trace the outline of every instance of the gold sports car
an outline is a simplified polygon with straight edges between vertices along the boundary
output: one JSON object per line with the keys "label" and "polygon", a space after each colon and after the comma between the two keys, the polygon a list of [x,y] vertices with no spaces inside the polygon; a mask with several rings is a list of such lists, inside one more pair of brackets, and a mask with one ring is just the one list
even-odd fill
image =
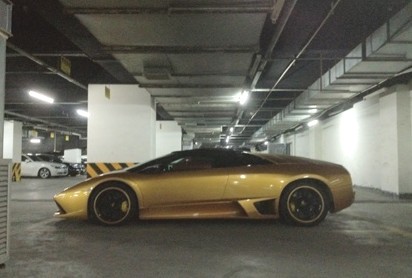
{"label": "gold sports car", "polygon": [[133,219],[226,218],[281,219],[287,223],[302,226],[312,226],[321,222],[329,212],[336,212],[350,206],[355,198],[350,175],[344,167],[332,163],[289,156],[256,154],[224,149],[199,149],[195,150],[174,152],[170,154],[130,168],[88,179],[54,196],[59,211],[54,214],[59,217],[85,219],[105,225],[114,225],[123,224]]}

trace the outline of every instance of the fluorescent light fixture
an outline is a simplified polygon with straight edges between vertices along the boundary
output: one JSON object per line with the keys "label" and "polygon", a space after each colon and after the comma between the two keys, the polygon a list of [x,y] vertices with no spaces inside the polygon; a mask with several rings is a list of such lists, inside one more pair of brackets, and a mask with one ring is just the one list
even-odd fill
{"label": "fluorescent light fixture", "polygon": [[249,91],[245,90],[243,92],[242,90],[241,96],[240,94],[239,101],[240,105],[242,105],[246,104],[247,100],[248,102],[249,96]]}
{"label": "fluorescent light fixture", "polygon": [[311,109],[308,111],[310,114],[314,114],[318,112],[318,109]]}
{"label": "fluorescent light fixture", "polygon": [[320,122],[317,120],[313,120],[307,123],[308,128],[309,127],[312,127],[318,124]]}
{"label": "fluorescent light fixture", "polygon": [[225,141],[227,142],[225,143],[229,143],[230,137],[231,136],[227,136]]}
{"label": "fluorescent light fixture", "polygon": [[230,127],[229,131],[232,133],[233,133],[234,129],[234,127]]}
{"label": "fluorescent light fixture", "polygon": [[31,90],[27,93],[32,97],[37,99],[51,104],[54,103],[54,99],[45,95],[39,93]]}
{"label": "fluorescent light fixture", "polygon": [[37,144],[38,144],[42,141],[41,140],[40,138],[32,138],[31,140],[30,138],[30,143]]}
{"label": "fluorescent light fixture", "polygon": [[270,142],[266,141],[265,140],[264,145],[268,145],[269,143]]}
{"label": "fluorescent light fixture", "polygon": [[76,111],[78,115],[88,118],[89,116],[89,115],[88,111],[83,110],[81,109],[77,109]]}

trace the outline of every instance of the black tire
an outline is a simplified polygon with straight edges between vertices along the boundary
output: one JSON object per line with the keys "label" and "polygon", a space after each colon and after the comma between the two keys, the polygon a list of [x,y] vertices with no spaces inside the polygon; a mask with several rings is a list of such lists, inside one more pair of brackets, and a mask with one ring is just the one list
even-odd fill
{"label": "black tire", "polygon": [[121,225],[128,222],[137,215],[137,199],[135,194],[127,185],[120,183],[108,183],[100,186],[95,189],[90,196],[88,204],[89,220],[96,223],[109,226],[116,225]]}
{"label": "black tire", "polygon": [[43,178],[41,179],[46,179],[51,177],[51,173],[49,169],[42,167],[44,168],[41,168],[38,172],[38,177]]}
{"label": "black tire", "polygon": [[312,181],[300,181],[285,188],[280,201],[280,212],[282,220],[289,224],[300,226],[315,226],[324,220],[329,210],[330,204],[327,195],[322,187]]}

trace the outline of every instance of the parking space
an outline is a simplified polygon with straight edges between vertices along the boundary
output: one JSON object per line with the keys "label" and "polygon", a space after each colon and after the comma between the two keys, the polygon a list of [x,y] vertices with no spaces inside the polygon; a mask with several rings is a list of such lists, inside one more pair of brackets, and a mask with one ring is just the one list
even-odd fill
{"label": "parking space", "polygon": [[0,273],[0,277],[409,277],[412,272],[412,225],[410,216],[412,212],[412,202],[400,201],[376,191],[357,188],[356,202],[349,208],[337,214],[331,215],[317,227],[309,228],[290,227],[274,221],[225,220],[142,221],[119,227],[106,227],[94,225],[83,221],[69,221],[53,218],[53,213],[56,208],[50,197],[65,187],[75,184],[85,177],[47,179],[24,179],[19,183],[12,183],[10,259]]}

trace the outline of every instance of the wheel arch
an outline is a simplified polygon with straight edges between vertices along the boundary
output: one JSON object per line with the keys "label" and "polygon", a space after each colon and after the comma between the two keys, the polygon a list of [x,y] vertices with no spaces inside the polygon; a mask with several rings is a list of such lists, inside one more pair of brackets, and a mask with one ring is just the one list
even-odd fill
{"label": "wheel arch", "polygon": [[136,202],[137,202],[137,213],[139,213],[139,211],[141,203],[141,194],[137,187],[131,185],[128,181],[118,179],[115,179],[111,180],[106,180],[101,182],[93,187],[94,188],[90,191],[89,196],[87,202],[87,214],[89,217],[90,209],[89,207],[90,203],[90,196],[92,196],[101,186],[110,185],[116,185],[121,184],[127,187],[132,192]]}
{"label": "wheel arch", "polygon": [[287,188],[292,186],[298,183],[305,182],[311,183],[316,185],[320,187],[326,194],[328,199],[329,205],[329,211],[333,211],[334,209],[334,201],[332,193],[328,185],[323,181],[319,179],[315,178],[300,178],[295,180],[294,180],[289,183],[285,186],[283,188],[279,199],[280,201],[283,197]]}

